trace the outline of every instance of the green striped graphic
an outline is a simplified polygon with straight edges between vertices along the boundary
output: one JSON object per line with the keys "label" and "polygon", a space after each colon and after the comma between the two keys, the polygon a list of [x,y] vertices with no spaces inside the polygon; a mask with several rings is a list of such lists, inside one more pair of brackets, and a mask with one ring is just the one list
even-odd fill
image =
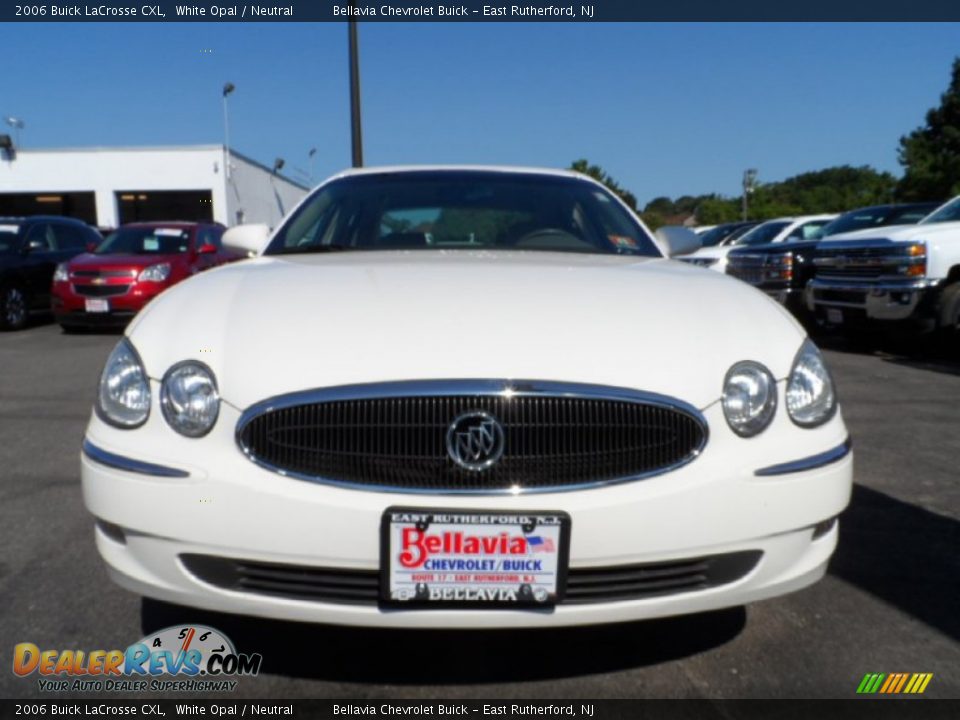
{"label": "green striped graphic", "polygon": [[856,691],[859,694],[869,694],[876,693],[887,675],[884,673],[867,673],[862,680]]}

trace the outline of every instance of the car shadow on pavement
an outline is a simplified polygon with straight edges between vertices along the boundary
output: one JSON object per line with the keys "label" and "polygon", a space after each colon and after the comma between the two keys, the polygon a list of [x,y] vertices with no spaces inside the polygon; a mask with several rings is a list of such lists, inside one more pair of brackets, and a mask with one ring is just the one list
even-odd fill
{"label": "car shadow on pavement", "polygon": [[528,681],[606,673],[660,663],[697,654],[731,641],[743,630],[747,614],[743,607],[660,620],[585,627],[513,630],[395,630],[341,627],[261,619],[199,610],[146,599],[142,601],[142,628],[145,635],[177,624],[204,624],[226,633],[240,652],[257,652],[263,656],[263,672],[292,677],[375,684],[463,684]]}
{"label": "car shadow on pavement", "polygon": [[898,608],[955,640],[960,640],[960,521],[925,510],[860,485],[855,485],[851,505],[841,517],[841,534],[838,549],[831,562],[829,573]]}
{"label": "car shadow on pavement", "polygon": [[878,333],[855,333],[841,334],[837,332],[818,332],[814,339],[821,349],[848,354],[874,356],[886,362],[929,371],[960,376],[960,347],[953,347],[937,342],[927,336],[888,336]]}

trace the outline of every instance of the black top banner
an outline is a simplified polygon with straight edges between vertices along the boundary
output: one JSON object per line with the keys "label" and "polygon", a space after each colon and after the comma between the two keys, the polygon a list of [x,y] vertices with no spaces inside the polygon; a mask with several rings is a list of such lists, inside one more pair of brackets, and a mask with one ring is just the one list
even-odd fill
{"label": "black top banner", "polygon": [[459,2],[452,0],[442,2],[399,0],[379,1],[357,0],[269,0],[262,2],[241,2],[198,0],[154,0],[150,4],[129,0],[94,0],[90,2],[68,2],[60,0],[27,0],[23,3],[4,2],[0,8],[0,21],[15,22],[274,22],[342,22],[350,19],[367,22],[581,22],[718,21],[960,21],[960,4],[954,0],[807,0],[785,4],[768,0],[676,0],[656,2],[648,0],[595,0],[568,4],[563,0],[530,0],[514,4],[495,0]]}

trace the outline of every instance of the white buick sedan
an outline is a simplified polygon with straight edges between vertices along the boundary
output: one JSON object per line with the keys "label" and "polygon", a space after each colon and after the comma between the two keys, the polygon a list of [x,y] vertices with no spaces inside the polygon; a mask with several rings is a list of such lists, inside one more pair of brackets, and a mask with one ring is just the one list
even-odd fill
{"label": "white buick sedan", "polygon": [[163,293],[135,318],[105,364],[82,452],[83,497],[96,520],[96,542],[114,580],[131,590],[178,604],[283,619],[353,625],[408,627],[552,626],[627,621],[735,606],[803,588],[821,578],[837,541],[837,519],[851,492],[852,454],[830,373],[803,329],[776,303],[744,283],[667,259],[686,248],[684,236],[654,237],[620,200],[601,185],[576,173],[502,168],[421,168],[353,171],[336,176],[312,192],[270,236],[255,225],[233,229],[224,241],[259,257],[204,273]]}

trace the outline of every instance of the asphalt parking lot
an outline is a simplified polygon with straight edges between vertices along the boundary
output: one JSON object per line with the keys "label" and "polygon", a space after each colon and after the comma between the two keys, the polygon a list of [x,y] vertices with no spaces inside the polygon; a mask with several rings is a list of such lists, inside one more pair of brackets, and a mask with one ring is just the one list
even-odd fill
{"label": "asphalt parking lot", "polygon": [[205,623],[225,631],[242,651],[263,653],[265,666],[260,677],[243,679],[233,697],[442,698],[682,698],[852,697],[866,672],[933,672],[926,696],[938,698],[960,696],[960,362],[877,351],[828,338],[825,343],[856,450],[856,486],[852,503],[842,519],[840,546],[825,580],[805,591],[751,606],[696,616],[616,626],[528,632],[390,632],[320,627],[219,615],[145,601],[111,584],[94,548],[91,521],[82,503],[78,472],[78,453],[98,374],[117,334],[62,335],[58,326],[41,322],[22,332],[0,334],[0,667],[0,696],[12,698],[39,696],[36,678],[19,679],[9,670],[14,643],[29,641],[43,648],[122,649],[148,631],[183,622]]}

